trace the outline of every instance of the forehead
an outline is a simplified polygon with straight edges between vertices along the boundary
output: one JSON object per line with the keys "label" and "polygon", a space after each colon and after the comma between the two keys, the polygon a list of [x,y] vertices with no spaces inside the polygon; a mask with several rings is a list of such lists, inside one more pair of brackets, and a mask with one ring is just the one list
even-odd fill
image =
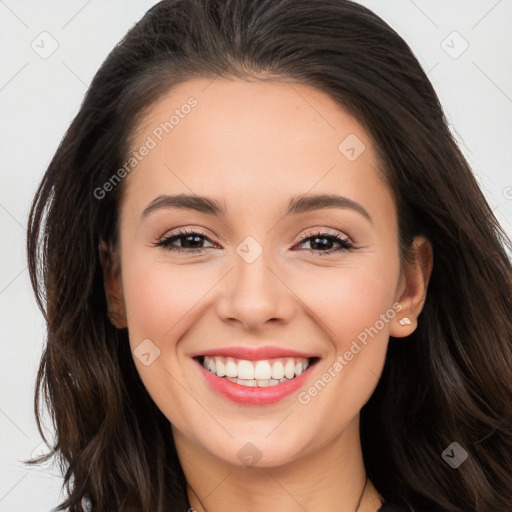
{"label": "forehead", "polygon": [[136,130],[132,150],[137,152],[145,146],[150,148],[128,176],[127,193],[140,199],[139,210],[158,193],[182,193],[215,196],[229,204],[248,209],[249,203],[269,206],[282,195],[288,198],[297,194],[335,192],[360,200],[367,196],[388,196],[371,200],[389,210],[390,195],[380,178],[373,143],[361,124],[327,94],[311,86],[296,83],[231,80],[218,78],[214,80],[200,79],[187,81],[176,86],[150,108]]}
{"label": "forehead", "polygon": [[[216,150],[220,155],[226,156],[222,150],[229,145],[231,150],[237,149],[249,158],[256,155],[261,159],[266,155],[258,153],[262,145],[269,149],[280,148],[289,159],[294,155],[306,156],[314,151],[338,156],[340,143],[347,135],[355,135],[369,143],[368,137],[361,125],[327,94],[309,85],[278,81],[271,82],[232,80],[218,78],[214,80],[198,79],[178,84],[159,101],[151,107],[137,129],[138,136],[136,142],[142,143],[145,136],[150,135],[158,145],[175,145],[179,142],[202,147],[202,153],[187,156],[192,157]],[[367,151],[366,156],[369,162],[373,151]]]}

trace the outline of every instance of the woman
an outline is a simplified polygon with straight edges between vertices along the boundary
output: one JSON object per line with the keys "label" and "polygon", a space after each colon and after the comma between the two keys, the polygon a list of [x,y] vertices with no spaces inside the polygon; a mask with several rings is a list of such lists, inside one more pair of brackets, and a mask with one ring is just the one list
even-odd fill
{"label": "woman", "polygon": [[512,507],[511,264],[505,249],[511,247],[452,137],[433,88],[406,43],[380,18],[359,4],[341,0],[165,0],[150,9],[108,56],[96,75],[37,192],[30,215],[27,250],[33,287],[48,324],[48,339],[37,378],[36,415],[41,391],[53,415],[57,437],[53,451],[66,471],[67,496],[59,510],[129,511],[334,510],[367,512],[418,511],[509,511]]}

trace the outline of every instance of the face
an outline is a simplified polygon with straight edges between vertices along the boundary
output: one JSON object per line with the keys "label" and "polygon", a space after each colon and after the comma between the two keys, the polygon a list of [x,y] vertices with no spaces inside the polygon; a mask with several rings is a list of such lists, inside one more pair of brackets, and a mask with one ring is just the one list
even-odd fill
{"label": "face", "polygon": [[[130,343],[141,379],[155,403],[172,424],[174,434],[199,453],[239,466],[256,457],[260,466],[278,466],[324,449],[357,423],[360,409],[373,393],[384,365],[389,335],[404,336],[414,330],[406,277],[400,273],[397,215],[391,192],[380,177],[373,144],[363,127],[327,95],[308,85],[220,80],[193,80],[180,84],[152,107],[136,131],[132,150],[139,152],[137,163],[126,178],[126,193],[120,208],[120,274],[116,282],[122,296],[121,316],[128,328]],[[208,197],[207,201],[171,200],[175,195]],[[413,325],[400,326],[398,320],[407,312]]]}

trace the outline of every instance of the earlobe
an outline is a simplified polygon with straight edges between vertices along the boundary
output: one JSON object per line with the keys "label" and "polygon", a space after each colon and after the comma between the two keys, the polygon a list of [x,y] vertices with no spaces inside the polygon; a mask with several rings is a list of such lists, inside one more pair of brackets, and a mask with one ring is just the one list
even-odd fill
{"label": "earlobe", "polygon": [[394,337],[407,337],[417,328],[419,316],[426,300],[428,285],[432,271],[433,265],[433,251],[431,243],[424,235],[415,238],[412,244],[412,258],[406,263],[406,267],[402,277],[405,281],[405,285],[400,297],[397,299],[402,308],[391,324],[390,334]]}
{"label": "earlobe", "polygon": [[108,309],[107,313],[111,323],[118,329],[122,329],[127,327],[127,323],[121,283],[120,260],[119,256],[112,247],[102,240],[99,244],[99,249],[100,261],[103,271],[103,276],[104,286]]}

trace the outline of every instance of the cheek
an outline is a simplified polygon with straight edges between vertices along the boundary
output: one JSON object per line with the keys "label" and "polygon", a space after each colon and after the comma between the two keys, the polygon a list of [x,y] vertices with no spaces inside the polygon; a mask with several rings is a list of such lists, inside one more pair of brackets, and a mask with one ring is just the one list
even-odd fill
{"label": "cheek", "polygon": [[[189,393],[183,393],[181,382],[185,382],[186,370],[182,367],[183,359],[179,353],[179,341],[195,320],[195,308],[200,308],[201,300],[214,284],[214,279],[210,281],[206,272],[199,272],[191,267],[187,270],[184,266],[174,265],[137,256],[137,250],[133,252],[123,263],[123,290],[128,324],[130,345],[139,374],[149,394],[167,418],[186,430],[187,425],[184,419],[191,407]],[[149,365],[139,362],[137,355],[139,345],[146,339],[151,340],[158,348],[160,352]],[[155,350],[151,344],[150,352],[152,358]]]}
{"label": "cheek", "polygon": [[[389,260],[384,271],[380,262],[373,258],[369,258],[363,261],[342,268],[318,269],[313,272],[309,272],[307,278],[301,278],[299,284],[294,285],[297,293],[315,316],[317,322],[324,331],[326,335],[334,344],[337,352],[344,352],[354,339],[376,324],[383,314],[392,318],[394,314],[392,309],[399,270],[398,261],[394,262]],[[383,326],[382,321],[377,323],[379,334],[387,339],[389,328],[388,322]]]}
{"label": "cheek", "polygon": [[209,286],[209,279],[205,272],[198,274],[197,269],[187,269],[183,266],[173,266],[153,261],[131,260],[127,259],[123,268],[123,291],[130,334],[130,338],[135,344],[138,339],[151,338],[160,340],[164,338],[175,337],[182,329],[180,323],[193,309],[213,284]]}
{"label": "cheek", "polygon": [[395,317],[394,292],[399,271],[399,264],[390,260],[386,272],[377,264],[354,265],[349,268],[338,269],[327,276],[319,272],[317,279],[313,280],[315,286],[304,287],[301,295],[305,303],[313,305],[311,309],[317,317],[316,321],[323,329],[330,344],[327,356],[317,379],[311,382],[311,386],[303,389],[298,397],[298,401],[303,407],[304,421],[317,421],[310,418],[319,418],[317,428],[325,430],[324,419],[327,415],[333,426],[326,434],[334,436],[341,425],[346,425],[368,400],[373,392],[384,364],[389,336],[390,321]]}

